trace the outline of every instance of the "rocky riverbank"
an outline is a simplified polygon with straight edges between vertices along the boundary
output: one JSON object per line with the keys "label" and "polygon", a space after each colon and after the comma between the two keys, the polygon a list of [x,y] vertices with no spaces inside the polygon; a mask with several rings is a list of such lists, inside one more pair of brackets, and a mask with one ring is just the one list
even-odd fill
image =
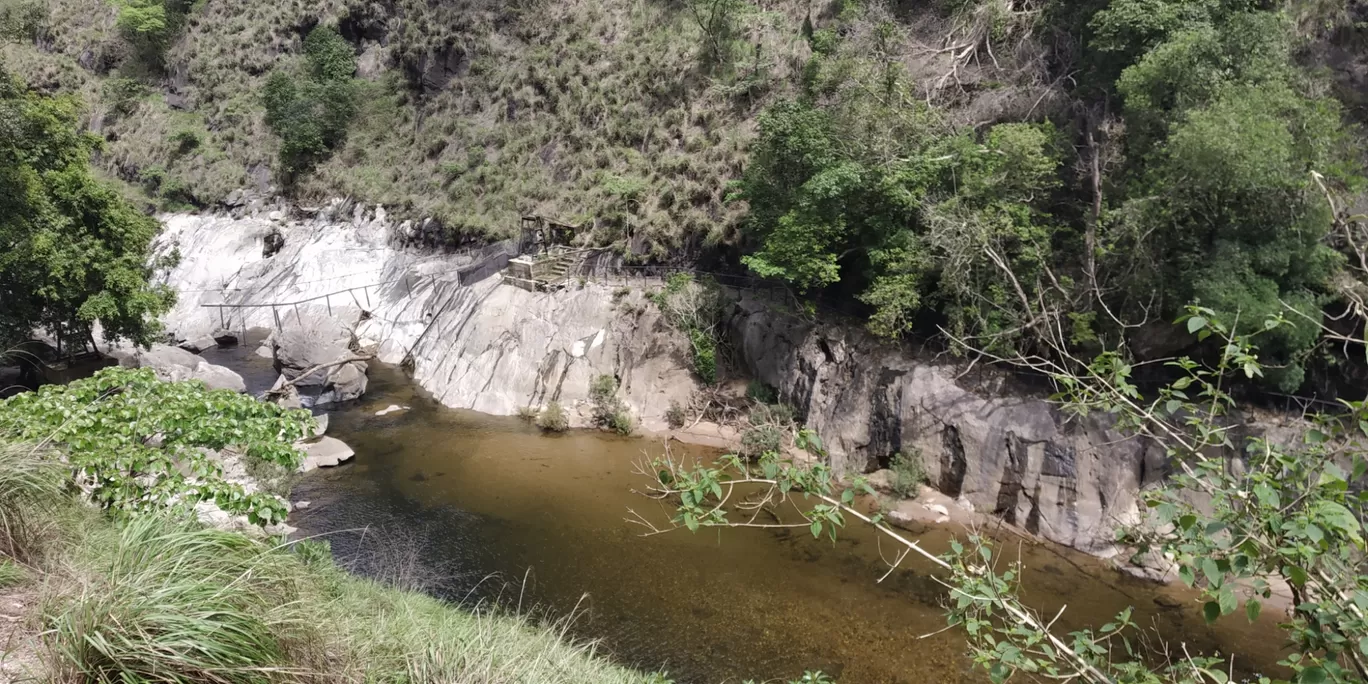
{"label": "rocky riverbank", "polygon": [[[555,401],[569,409],[572,427],[589,424],[588,390],[595,375],[617,377],[622,398],[645,431],[668,432],[665,415],[672,402],[686,404],[699,385],[688,369],[688,342],[668,325],[641,292],[587,282],[546,294],[503,285],[493,269],[482,278],[464,279],[481,254],[436,254],[403,247],[414,225],[389,221],[383,210],[337,204],[312,212],[262,206],[249,216],[169,215],[158,249],[181,256],[168,281],[182,296],[166,323],[179,338],[194,339],[221,329],[273,328],[273,355],[288,379],[310,362],[283,362],[293,355],[315,363],[351,352],[410,368],[414,379],[445,405],[505,416]],[[1048,540],[1100,555],[1112,553],[1115,527],[1138,520],[1137,493],[1164,474],[1163,455],[1095,420],[1068,420],[1048,401],[1004,390],[1001,377],[966,386],[955,367],[908,355],[848,326],[810,321],[740,292],[726,319],[733,346],[753,377],[773,387],[825,438],[838,472],[867,472],[886,466],[898,452],[919,453],[932,485],[961,510],[993,515]],[[727,431],[704,428],[682,437],[699,441],[727,441]]]}

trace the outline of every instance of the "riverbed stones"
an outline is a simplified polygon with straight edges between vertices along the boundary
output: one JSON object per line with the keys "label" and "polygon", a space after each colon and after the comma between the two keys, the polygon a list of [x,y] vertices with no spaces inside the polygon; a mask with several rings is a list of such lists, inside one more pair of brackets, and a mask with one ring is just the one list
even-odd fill
{"label": "riverbed stones", "polygon": [[340,440],[325,436],[316,442],[304,445],[305,457],[300,472],[309,472],[321,467],[334,467],[353,458],[355,453],[350,447]]}
{"label": "riverbed stones", "polygon": [[242,377],[230,369],[206,362],[198,356],[182,349],[165,345],[154,344],[146,350],[130,346],[117,347],[110,350],[109,355],[117,360],[121,366],[132,368],[152,368],[159,378],[169,381],[200,380],[211,389],[225,389],[236,392],[246,392],[246,386]]}

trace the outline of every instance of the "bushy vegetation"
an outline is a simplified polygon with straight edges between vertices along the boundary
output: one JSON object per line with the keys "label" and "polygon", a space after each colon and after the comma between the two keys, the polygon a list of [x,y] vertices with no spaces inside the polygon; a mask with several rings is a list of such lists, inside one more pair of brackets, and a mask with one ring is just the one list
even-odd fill
{"label": "bushy vegetation", "polygon": [[558,402],[552,401],[545,406],[537,416],[535,421],[537,426],[545,431],[554,432],[563,432],[569,429],[569,420],[565,411]]}
{"label": "bushy vegetation", "polygon": [[117,514],[127,515],[210,501],[229,513],[247,516],[251,522],[266,525],[283,521],[287,511],[284,501],[269,492],[247,493],[240,484],[225,480],[217,451],[230,449],[249,461],[262,461],[292,471],[301,463],[302,455],[291,443],[310,434],[314,423],[306,411],[287,410],[229,390],[210,390],[197,381],[171,383],[158,381],[150,369],[107,368],[86,379],[62,386],[48,385],[35,392],[23,393],[0,402],[0,433],[27,442],[49,442],[62,448],[95,502]]}
{"label": "bushy vegetation", "polygon": [[894,455],[889,466],[893,474],[890,485],[895,494],[902,498],[915,498],[919,495],[921,486],[927,482],[927,478],[923,461],[919,451],[908,451],[904,450]]}
{"label": "bushy vegetation", "polygon": [[150,243],[159,228],[156,221],[144,216],[91,174],[88,162],[99,141],[77,130],[77,102],[69,98],[50,98],[26,91],[4,71],[0,72],[0,172],[0,327],[0,347],[28,339],[35,328],[43,328],[68,348],[92,341],[91,329],[98,320],[107,339],[126,337],[140,343],[148,343],[159,329],[155,317],[168,308],[174,297],[167,287],[153,285]]}
{"label": "bushy vegetation", "polygon": [[693,370],[705,384],[712,385],[718,381],[718,355],[720,343],[720,320],[724,303],[717,284],[696,280],[690,273],[674,273],[668,278],[664,287],[648,296],[655,303],[667,320],[687,337],[690,348],[690,360]]}
{"label": "bushy vegetation", "polygon": [[595,376],[590,387],[590,400],[592,404],[595,424],[603,428],[612,430],[622,435],[630,435],[635,429],[635,422],[628,408],[617,395],[619,384],[614,376],[604,374]]}
{"label": "bushy vegetation", "polygon": [[352,78],[356,67],[355,56],[350,45],[331,27],[319,27],[312,30],[304,41],[305,65],[302,69],[276,69],[266,81],[262,95],[267,124],[281,139],[279,155],[282,169],[290,178],[309,170],[344,140],[349,125],[357,110],[357,88]]}

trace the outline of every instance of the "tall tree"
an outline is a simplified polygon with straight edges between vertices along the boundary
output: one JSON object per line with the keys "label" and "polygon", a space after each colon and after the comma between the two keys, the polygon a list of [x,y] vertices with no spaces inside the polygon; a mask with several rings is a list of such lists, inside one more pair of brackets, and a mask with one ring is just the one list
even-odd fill
{"label": "tall tree", "polygon": [[78,132],[76,103],[70,99],[45,97],[31,92],[7,74],[0,71],[0,342],[25,338],[36,328],[44,328],[62,342],[87,341],[97,320],[106,338],[127,338],[144,345],[160,330],[156,317],[170,306],[174,297],[167,287],[151,285],[150,244],[158,229],[157,221],[144,215],[90,173],[89,158],[99,139]]}

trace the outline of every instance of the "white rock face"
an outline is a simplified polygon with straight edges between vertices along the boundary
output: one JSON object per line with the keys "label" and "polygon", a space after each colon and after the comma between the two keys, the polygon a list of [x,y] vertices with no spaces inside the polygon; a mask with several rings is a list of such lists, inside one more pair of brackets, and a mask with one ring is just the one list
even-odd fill
{"label": "white rock face", "polygon": [[[594,285],[552,293],[533,293],[500,283],[498,274],[463,286],[457,272],[472,263],[471,256],[435,255],[399,247],[400,230],[375,213],[334,203],[313,220],[280,222],[265,217],[236,219],[224,216],[164,215],[165,230],[156,244],[160,254],[178,250],[182,259],[166,281],[181,294],[165,322],[177,337],[189,339],[220,329],[270,328],[283,334],[344,327],[357,342],[374,348],[381,362],[398,364],[411,356],[415,380],[449,406],[511,416],[524,406],[538,406],[554,400],[570,407],[587,400],[592,377],[605,373],[619,378],[622,397],[646,430],[666,429],[665,413],[672,401],[686,403],[697,384],[681,360],[687,358],[687,342],[660,319],[653,307],[629,307],[643,296],[639,291],[615,302],[612,287]],[[263,257],[266,236],[278,231],[285,244],[271,256]],[[202,304],[259,304],[251,308],[204,308]]]}

